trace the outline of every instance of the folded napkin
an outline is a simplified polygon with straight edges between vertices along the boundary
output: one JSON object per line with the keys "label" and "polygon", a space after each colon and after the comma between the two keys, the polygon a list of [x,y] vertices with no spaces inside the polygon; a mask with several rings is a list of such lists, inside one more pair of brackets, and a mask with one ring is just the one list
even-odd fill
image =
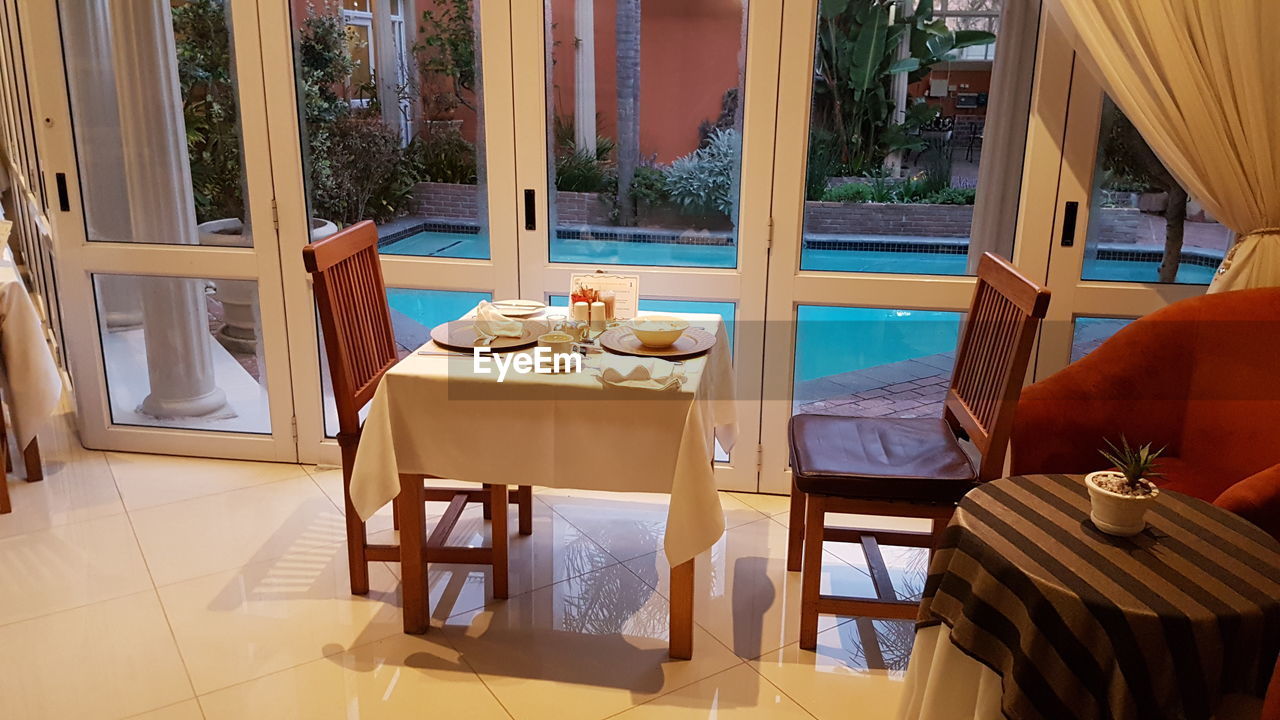
{"label": "folded napkin", "polygon": [[664,390],[680,388],[685,378],[682,365],[656,358],[649,358],[609,355],[601,360],[599,380],[603,383],[609,385],[647,389]]}
{"label": "folded napkin", "polygon": [[487,336],[520,337],[523,333],[523,323],[519,320],[508,318],[496,309],[493,304],[488,301],[482,300],[476,308],[475,313],[474,326],[478,334]]}

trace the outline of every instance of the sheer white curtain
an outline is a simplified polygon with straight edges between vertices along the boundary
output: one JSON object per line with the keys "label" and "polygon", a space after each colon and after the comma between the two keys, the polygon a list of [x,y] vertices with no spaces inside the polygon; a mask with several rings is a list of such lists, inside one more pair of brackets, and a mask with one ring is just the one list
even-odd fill
{"label": "sheer white curtain", "polygon": [[1237,240],[1226,256],[1209,290],[1215,292],[1253,287],[1280,286],[1280,34],[1280,0],[1049,0],[1048,4],[1114,100],[1181,184],[1215,217],[1237,233]]}

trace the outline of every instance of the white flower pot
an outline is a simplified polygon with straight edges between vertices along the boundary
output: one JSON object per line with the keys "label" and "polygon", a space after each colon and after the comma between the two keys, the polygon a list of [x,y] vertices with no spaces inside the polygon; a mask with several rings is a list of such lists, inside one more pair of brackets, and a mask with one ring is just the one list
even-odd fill
{"label": "white flower pot", "polygon": [[1144,515],[1149,506],[1159,494],[1159,490],[1155,485],[1144,479],[1151,486],[1152,491],[1149,495],[1139,496],[1122,495],[1100,487],[1095,482],[1095,478],[1108,477],[1124,477],[1121,473],[1109,470],[1090,473],[1085,477],[1091,503],[1090,519],[1097,528],[1105,533],[1117,536],[1128,537],[1140,533],[1146,526]]}
{"label": "white flower pot", "polygon": [[[257,350],[258,298],[256,281],[214,279],[215,297],[222,305],[224,313],[224,325],[219,331],[219,338],[223,344],[234,351],[253,354]],[[252,247],[252,237],[243,233],[243,225],[239,218],[228,218],[201,223],[198,228],[201,246]],[[313,242],[338,232],[336,225],[330,221],[312,218],[311,238]]]}

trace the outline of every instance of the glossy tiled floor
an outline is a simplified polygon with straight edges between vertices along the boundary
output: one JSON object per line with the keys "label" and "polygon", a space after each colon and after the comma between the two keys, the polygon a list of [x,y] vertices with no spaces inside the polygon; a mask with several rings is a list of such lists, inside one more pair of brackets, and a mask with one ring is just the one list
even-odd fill
{"label": "glossy tiled floor", "polygon": [[[368,597],[349,595],[338,471],[313,467],[96,452],[82,449],[63,415],[43,438],[47,480],[31,485],[9,478],[15,512],[0,519],[0,718],[149,718],[170,720],[270,718],[582,718],[890,718],[895,716],[911,635],[911,624],[824,617],[818,653],[797,648],[799,577],[784,570],[787,500],[771,496],[722,493],[729,530],[712,551],[697,560],[695,659],[678,663],[666,659],[667,569],[659,549],[666,514],[665,497],[538,489],[533,537],[512,537],[512,598],[493,602],[488,569],[433,566],[430,573],[433,630],[419,638],[400,633],[398,565],[375,565]],[[823,585],[837,592],[870,594],[871,585],[858,549],[834,547],[827,553]],[[917,553],[887,553],[899,586],[919,584],[923,565]],[[453,538],[480,544],[487,532],[477,508],[465,515]],[[390,536],[390,516],[386,510],[371,522],[372,532]]]}

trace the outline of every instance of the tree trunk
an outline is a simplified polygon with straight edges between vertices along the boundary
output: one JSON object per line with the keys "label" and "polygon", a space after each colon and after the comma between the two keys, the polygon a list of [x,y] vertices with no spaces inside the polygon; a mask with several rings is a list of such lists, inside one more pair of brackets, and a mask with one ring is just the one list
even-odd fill
{"label": "tree trunk", "polygon": [[634,207],[631,196],[631,186],[639,160],[640,45],[641,13],[640,0],[617,0],[616,17],[617,133],[617,201],[619,224],[630,225],[634,223]]}
{"label": "tree trunk", "polygon": [[1175,283],[1180,261],[1181,252],[1183,245],[1188,196],[1185,190],[1175,183],[1171,185],[1168,191],[1168,204],[1165,212],[1166,228],[1165,246],[1162,261],[1159,268],[1159,282]]}

